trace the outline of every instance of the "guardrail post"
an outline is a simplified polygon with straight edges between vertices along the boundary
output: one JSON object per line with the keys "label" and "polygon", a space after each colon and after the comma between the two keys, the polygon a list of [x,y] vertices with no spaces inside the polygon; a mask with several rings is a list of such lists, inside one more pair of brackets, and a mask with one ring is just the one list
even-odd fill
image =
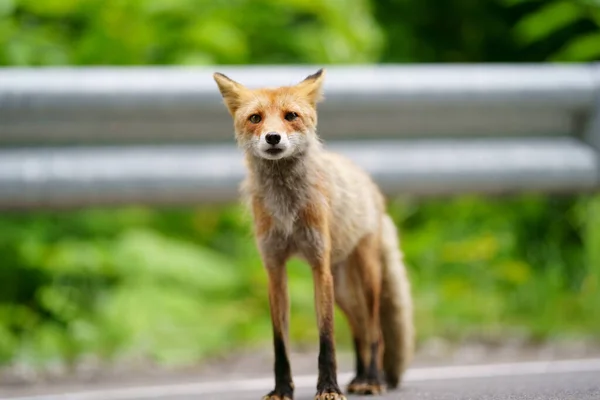
{"label": "guardrail post", "polygon": [[600,188],[600,63],[596,63],[592,68],[593,79],[594,83],[595,102],[588,122],[585,128],[584,135],[584,141],[592,146],[598,152],[598,185]]}

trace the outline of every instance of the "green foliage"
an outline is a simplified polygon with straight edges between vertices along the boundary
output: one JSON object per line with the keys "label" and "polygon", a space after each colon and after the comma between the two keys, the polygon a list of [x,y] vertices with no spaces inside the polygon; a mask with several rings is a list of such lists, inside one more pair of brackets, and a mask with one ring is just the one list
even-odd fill
{"label": "green foliage", "polygon": [[[0,355],[5,361],[16,358],[29,362],[45,361],[88,353],[110,355],[117,353],[151,356],[163,362],[195,360],[211,351],[228,336],[234,345],[238,332],[246,332],[245,325],[253,325],[249,329],[257,331],[251,309],[240,315],[239,310],[255,301],[259,303],[258,309],[262,314],[266,303],[250,285],[256,278],[257,265],[252,269],[239,269],[233,259],[221,253],[177,236],[160,234],[160,227],[173,220],[168,212],[129,209],[116,212],[94,210],[64,215],[56,214],[4,217],[0,220],[0,248],[3,254],[11,254],[10,260],[3,259],[3,286],[10,281],[13,293],[4,291],[1,309],[3,317],[0,321],[0,345]],[[223,213],[214,228],[226,235],[227,213]],[[178,234],[185,237],[190,228],[201,237],[205,230],[188,224]],[[201,216],[186,210],[186,217]]]}
{"label": "green foliage", "polygon": [[600,59],[600,3],[596,0],[493,0],[485,1],[469,0],[463,1],[415,0],[378,0],[373,2],[375,13],[387,37],[381,56],[383,62],[496,62],[591,61]]}
{"label": "green foliage", "polygon": [[548,53],[547,59],[554,61],[591,61],[600,59],[600,2],[596,0],[562,0],[544,1],[522,0],[504,0],[512,7],[530,9],[519,20],[514,29],[515,35],[518,41],[524,48],[533,50],[540,49]]}
{"label": "green foliage", "polygon": [[365,0],[296,0],[285,2],[274,0],[130,0],[0,0],[0,65],[66,65],[205,64],[222,63],[226,64],[303,62],[338,63],[372,62],[376,59],[382,40],[382,33],[369,12],[369,3]]}
{"label": "green foliage", "polygon": [[[148,357],[163,363],[192,363],[208,355],[272,341],[265,276],[249,230],[249,221],[237,206],[214,208],[156,210],[141,208],[0,215],[0,363],[21,362],[37,365],[58,361],[72,362],[84,354],[111,357]],[[229,0],[0,0],[0,65],[17,66],[60,65],[161,65],[298,63],[587,61],[598,59],[600,46],[600,3],[596,0],[507,0],[444,2],[437,0]],[[402,244],[412,277],[419,337],[500,336],[517,330],[537,339],[566,334],[596,334],[600,327],[600,198],[557,199],[535,196],[506,199],[461,198],[424,201],[394,200],[390,209],[402,233]],[[292,302],[292,343],[318,343],[313,306],[313,288],[309,268],[297,261],[289,265]],[[337,333],[342,347],[350,345],[350,337],[339,312]]]}
{"label": "green foliage", "polygon": [[600,306],[600,294],[592,289],[597,287],[600,264],[585,254],[598,248],[597,232],[600,226],[594,207],[598,199],[573,201],[568,199],[554,199],[536,196],[526,196],[521,198],[508,200],[481,199],[464,197],[445,205],[435,201],[395,209],[405,210],[400,216],[405,232],[403,242],[407,257],[414,269],[412,273],[418,291],[427,293],[428,297],[419,304],[422,334],[444,334],[450,337],[465,334],[465,324],[475,326],[483,323],[488,334],[496,334],[512,327],[525,331],[533,337],[546,337],[553,334],[581,330],[584,325],[592,332],[600,327],[586,311]]}
{"label": "green foliage", "polygon": [[387,62],[429,63],[446,62],[495,62],[516,61],[524,58],[513,36],[511,30],[517,16],[498,0],[481,1],[477,0],[450,1],[428,0],[377,0],[372,2],[377,18],[387,35],[387,39],[382,55],[382,61]]}
{"label": "green foliage", "polygon": [[[271,335],[265,275],[250,233],[249,222],[239,207],[160,210],[140,208],[1,216],[0,220],[0,252],[3,256],[0,274],[3,289],[0,300],[0,356],[3,363],[14,359],[39,365],[57,359],[72,361],[84,353],[110,357],[149,357],[161,363],[192,363],[205,356],[243,346],[268,345]],[[475,336],[496,337],[519,330],[536,339],[562,334],[580,335],[600,331],[596,316],[600,307],[600,255],[600,199],[551,199],[535,195],[511,199],[464,198],[425,201],[395,200],[389,208],[402,232],[402,242],[413,283],[419,338],[443,335],[452,338]],[[292,306],[291,335],[294,345],[317,344],[312,283],[309,267],[296,260],[289,265]],[[350,340],[343,318],[337,313],[339,346],[348,348]]]}

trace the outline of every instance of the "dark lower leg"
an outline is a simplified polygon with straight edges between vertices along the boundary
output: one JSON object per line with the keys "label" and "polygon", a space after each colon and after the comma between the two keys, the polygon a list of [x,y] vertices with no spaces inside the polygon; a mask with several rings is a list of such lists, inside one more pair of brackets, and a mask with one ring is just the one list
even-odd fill
{"label": "dark lower leg", "polygon": [[367,343],[362,339],[355,337],[354,339],[355,361],[356,376],[348,383],[348,392],[353,393],[363,393],[368,383],[369,361],[365,356],[370,354]]}
{"label": "dark lower leg", "polygon": [[381,342],[377,341],[371,344],[371,358],[366,376],[368,381],[373,383],[377,383],[381,380],[380,371],[380,343]]}
{"label": "dark lower leg", "polygon": [[371,341],[369,348],[369,352],[368,365],[366,373],[366,378],[367,386],[365,389],[365,393],[371,393],[375,394],[385,392],[385,387],[383,378],[381,374],[382,366],[382,357],[383,343],[380,331],[378,307],[379,307],[379,302],[375,301],[377,308],[370,314],[370,322],[369,337]]}
{"label": "dark lower leg", "polygon": [[332,393],[340,394],[341,392],[337,382],[337,369],[334,338],[334,297],[333,280],[328,267],[322,266],[317,266],[313,268],[313,275],[315,290],[315,301],[320,341],[319,350],[318,365],[319,373],[317,385],[317,395],[321,394]]}
{"label": "dark lower leg", "polygon": [[287,341],[289,302],[287,289],[285,269],[283,268],[269,269],[269,295],[271,316],[272,320],[274,353],[275,360],[274,364],[275,384],[275,389],[266,396],[268,398],[273,397],[281,399],[287,398],[292,399],[294,386],[292,380],[291,369],[288,356]]}
{"label": "dark lower leg", "polygon": [[320,341],[318,363],[319,373],[317,385],[317,391],[320,392],[339,391],[337,381],[337,377],[335,353],[335,348],[332,335],[328,332],[320,332]]}
{"label": "dark lower leg", "polygon": [[363,349],[361,343],[359,339],[355,337],[354,340],[355,359],[356,377],[366,377],[367,367],[364,362],[362,357],[363,353]]}
{"label": "dark lower leg", "polygon": [[274,343],[275,363],[274,367],[275,377],[275,390],[272,392],[283,396],[293,399],[293,390],[294,388],[292,380],[290,363],[289,361],[284,338],[279,335],[275,334],[274,339]]}

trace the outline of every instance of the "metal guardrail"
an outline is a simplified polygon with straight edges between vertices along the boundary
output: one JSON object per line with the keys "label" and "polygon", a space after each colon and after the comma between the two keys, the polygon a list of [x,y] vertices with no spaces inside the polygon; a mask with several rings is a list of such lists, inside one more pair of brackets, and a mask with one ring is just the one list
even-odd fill
{"label": "metal guardrail", "polygon": [[[387,194],[429,194],[468,192],[496,193],[529,190],[552,191],[588,191],[600,188],[600,68],[596,65],[540,65],[329,66],[325,84],[326,101],[319,106],[319,131],[329,147],[348,155],[374,175]],[[235,200],[243,171],[241,154],[235,146],[231,122],[211,75],[216,69],[251,87],[294,84],[318,68],[312,66],[175,68],[88,68],[0,69],[0,208],[22,208],[120,203],[186,203]]]}

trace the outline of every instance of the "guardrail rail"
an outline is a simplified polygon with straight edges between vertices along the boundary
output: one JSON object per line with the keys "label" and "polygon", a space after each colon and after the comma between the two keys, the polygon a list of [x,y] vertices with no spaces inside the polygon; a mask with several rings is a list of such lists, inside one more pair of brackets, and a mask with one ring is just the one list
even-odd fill
{"label": "guardrail rail", "polygon": [[[326,100],[319,105],[319,132],[328,147],[348,155],[372,174],[388,195],[409,194],[496,193],[522,191],[571,192],[594,191],[600,189],[600,66],[593,64],[523,64],[513,65],[328,66],[324,87]],[[213,67],[51,68],[0,68],[0,208],[17,209],[135,203],[152,204],[168,203],[185,204],[236,200],[239,184],[245,173],[240,150],[235,146],[232,123],[212,78],[213,71],[219,71],[250,87],[294,84],[321,66],[217,66]]]}

